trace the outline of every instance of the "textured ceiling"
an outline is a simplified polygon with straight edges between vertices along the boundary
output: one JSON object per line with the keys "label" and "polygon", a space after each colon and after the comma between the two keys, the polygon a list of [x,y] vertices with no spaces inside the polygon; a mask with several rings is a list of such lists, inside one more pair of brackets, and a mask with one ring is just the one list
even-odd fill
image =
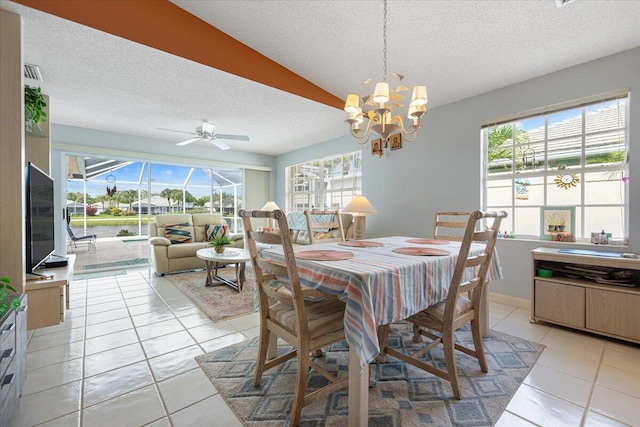
{"label": "textured ceiling", "polygon": [[[42,90],[53,98],[51,119],[57,123],[162,139],[169,144],[185,139],[180,134],[157,130],[161,127],[191,131],[205,118],[216,124],[218,133],[250,135],[251,142],[224,141],[235,150],[275,155],[346,134],[345,113],[330,107],[4,0],[0,7],[23,15],[25,61],[39,65],[44,79]],[[389,1],[388,12],[388,71],[406,75],[407,86],[425,82],[429,89],[429,109],[614,53],[640,46],[640,1],[577,0],[557,9],[555,0],[527,1]],[[364,78],[380,79],[382,71],[382,1],[191,1],[173,0],[175,4],[340,98],[357,89]],[[203,40],[201,49],[216,49]]]}

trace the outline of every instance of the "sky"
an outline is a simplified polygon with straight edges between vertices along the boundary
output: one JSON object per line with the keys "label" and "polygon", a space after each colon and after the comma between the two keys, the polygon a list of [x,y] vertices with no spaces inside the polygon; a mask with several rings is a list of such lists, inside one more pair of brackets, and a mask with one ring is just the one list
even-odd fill
{"label": "sky", "polygon": [[[93,197],[106,193],[107,177],[111,175],[115,178],[115,184],[118,190],[133,189],[137,190],[143,163],[137,162],[101,175],[87,182],[87,194]],[[152,193],[160,193],[164,188],[180,189],[187,178],[191,168],[187,167],[153,164],[151,168],[152,178]],[[196,168],[189,181],[187,190],[196,197],[209,196],[210,180],[206,173],[201,169]],[[83,192],[83,182],[78,180],[67,180],[67,192]],[[142,189],[147,190],[148,169],[146,167],[142,179],[143,185]],[[238,170],[231,172],[237,178]],[[219,172],[225,175],[225,170]]]}

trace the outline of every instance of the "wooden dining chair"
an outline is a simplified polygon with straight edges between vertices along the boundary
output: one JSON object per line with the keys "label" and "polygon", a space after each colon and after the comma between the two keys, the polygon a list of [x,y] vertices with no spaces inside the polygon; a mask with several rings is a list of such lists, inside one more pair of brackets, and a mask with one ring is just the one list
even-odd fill
{"label": "wooden dining chair", "polygon": [[[296,426],[300,419],[302,408],[313,402],[348,386],[348,375],[340,379],[316,364],[309,355],[313,352],[344,339],[344,320],[345,304],[335,297],[308,287],[301,287],[286,217],[282,210],[268,211],[250,211],[240,210],[239,215],[243,221],[246,237],[246,243],[249,250],[255,274],[259,299],[260,317],[260,339],[253,385],[258,386],[265,371],[281,364],[292,358],[297,357],[297,371],[290,422],[290,426]],[[284,253],[284,262],[278,262],[261,258],[257,249],[257,243],[281,245]],[[266,360],[271,333],[283,339],[294,348],[285,354]],[[279,234],[258,232],[253,229],[251,219],[272,218],[278,223]],[[305,395],[310,367],[328,379],[328,384]]]}
{"label": "wooden dining chair", "polygon": [[[310,244],[324,243],[345,241],[343,225],[339,210],[326,210],[320,211],[316,210],[310,211],[305,209],[304,213],[307,219],[307,222]],[[337,229],[338,233],[336,236],[334,231],[332,234],[328,234],[328,231],[333,229]],[[328,222],[325,220],[331,218]]]}
{"label": "wooden dining chair", "polygon": [[[387,354],[442,378],[450,382],[454,396],[458,399],[462,398],[459,386],[455,350],[460,351],[478,359],[482,372],[489,372],[484,352],[481,330],[481,302],[486,282],[486,276],[489,269],[501,220],[507,216],[507,212],[489,212],[473,211],[468,217],[463,238],[454,270],[447,297],[444,301],[434,305],[408,318],[407,321],[413,323],[414,342],[420,343],[424,335],[433,341],[412,354],[405,354],[388,347],[389,324],[379,327],[379,338],[381,350],[379,361],[384,362]],[[446,370],[441,370],[419,358],[441,343],[444,347]],[[470,322],[474,345],[474,350],[454,342],[454,332]],[[493,226],[481,230],[476,230],[477,221],[486,218],[493,218]],[[472,243],[485,243],[484,249],[480,255],[469,255]],[[473,269],[473,279],[463,282],[467,269]],[[470,299],[463,295],[470,292]],[[426,330],[438,331],[439,335]]]}
{"label": "wooden dining chair", "polygon": [[433,235],[434,239],[457,241],[462,241],[463,237],[463,232],[467,225],[467,221],[471,212],[457,212],[437,211],[435,214],[433,229]]}

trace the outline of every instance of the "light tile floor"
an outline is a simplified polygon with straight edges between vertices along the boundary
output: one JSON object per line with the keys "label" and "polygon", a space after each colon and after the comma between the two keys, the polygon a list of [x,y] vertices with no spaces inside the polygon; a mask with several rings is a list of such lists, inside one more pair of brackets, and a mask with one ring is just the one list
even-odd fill
{"label": "light tile floor", "polygon": [[[213,323],[166,278],[157,277],[144,268],[113,276],[73,281],[71,295],[71,307],[63,324],[29,332],[28,357],[28,376],[19,407],[9,423],[11,427],[40,425],[49,427],[146,426],[237,426],[241,424],[196,363],[194,357],[258,335],[258,314],[251,314]],[[528,310],[491,302],[490,325],[496,330],[542,343],[547,347],[509,404],[496,426],[640,426],[640,347],[544,324],[530,324]]]}

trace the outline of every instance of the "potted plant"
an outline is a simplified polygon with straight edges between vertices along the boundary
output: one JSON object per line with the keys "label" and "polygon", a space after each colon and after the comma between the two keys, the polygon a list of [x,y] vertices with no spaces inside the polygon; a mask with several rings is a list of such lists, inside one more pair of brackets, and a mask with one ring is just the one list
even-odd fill
{"label": "potted plant", "polygon": [[225,248],[226,245],[230,245],[232,242],[229,238],[223,235],[224,236],[216,236],[209,240],[209,245],[214,247],[216,252],[216,253],[221,254],[224,252]]}
{"label": "potted plant", "polygon": [[25,84],[24,91],[25,109],[26,121],[31,120],[33,123],[38,124],[45,121],[47,117],[47,115],[44,109],[47,105],[42,94],[40,87],[33,87]]}
{"label": "potted plant", "polygon": [[8,290],[17,295],[17,292],[14,288],[10,286],[10,279],[7,277],[0,277],[0,316],[3,316],[9,308],[16,310],[20,307],[20,298],[17,296],[12,297],[8,302],[7,298],[9,294]]}

